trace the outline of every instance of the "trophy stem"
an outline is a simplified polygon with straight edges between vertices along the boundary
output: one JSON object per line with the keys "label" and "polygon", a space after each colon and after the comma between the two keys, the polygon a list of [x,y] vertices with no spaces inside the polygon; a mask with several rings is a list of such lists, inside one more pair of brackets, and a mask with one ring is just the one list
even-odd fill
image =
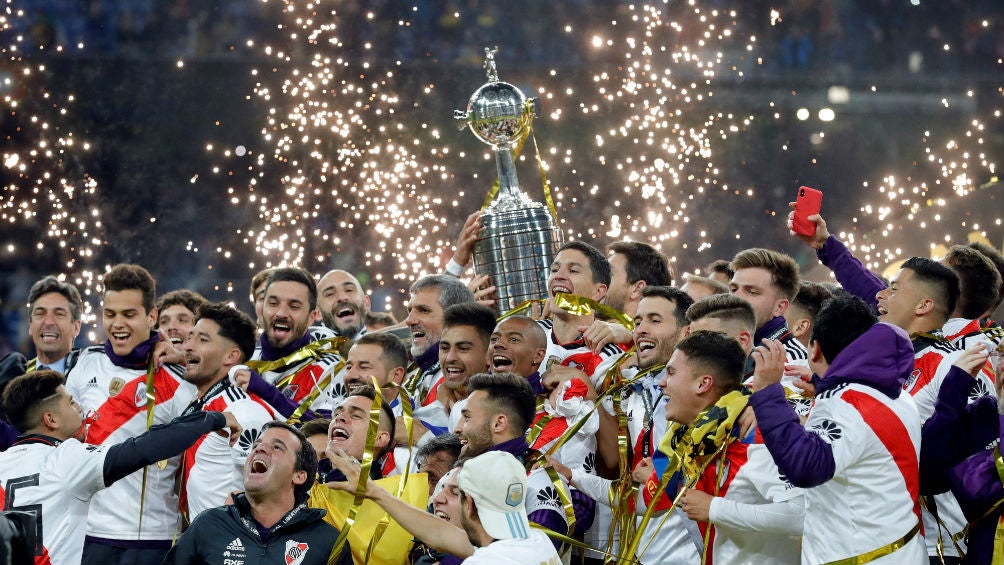
{"label": "trophy stem", "polygon": [[519,197],[520,189],[513,158],[510,146],[504,145],[498,147],[495,152],[499,181],[499,196]]}

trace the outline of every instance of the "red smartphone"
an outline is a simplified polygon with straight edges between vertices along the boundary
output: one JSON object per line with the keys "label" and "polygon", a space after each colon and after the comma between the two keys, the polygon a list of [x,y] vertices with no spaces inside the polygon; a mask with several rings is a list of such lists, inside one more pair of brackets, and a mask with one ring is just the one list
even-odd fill
{"label": "red smartphone", "polygon": [[811,236],[815,234],[816,226],[814,222],[808,220],[808,216],[819,214],[821,208],[822,192],[818,190],[805,186],[801,186],[798,190],[795,205],[793,219],[793,232],[806,236]]}

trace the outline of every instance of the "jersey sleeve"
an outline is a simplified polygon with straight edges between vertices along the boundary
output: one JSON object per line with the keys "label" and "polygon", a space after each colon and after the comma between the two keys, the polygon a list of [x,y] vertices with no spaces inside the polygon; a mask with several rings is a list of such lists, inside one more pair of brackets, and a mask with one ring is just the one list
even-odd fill
{"label": "jersey sleeve", "polygon": [[107,447],[96,445],[84,444],[74,439],[69,439],[61,444],[57,449],[54,467],[61,472],[66,491],[76,498],[83,501],[89,500],[93,494],[105,487],[103,470]]}
{"label": "jersey sleeve", "polygon": [[817,436],[830,445],[834,463],[834,476],[840,474],[861,459],[867,438],[861,433],[865,425],[857,411],[844,401],[834,400],[816,403],[805,425],[807,431]]}
{"label": "jersey sleeve", "polygon": [[772,502],[781,502],[793,499],[803,495],[803,489],[796,487],[790,483],[777,467],[765,446],[761,445],[751,445],[747,452],[748,456],[747,462],[744,466],[744,470],[750,473],[753,477],[752,483],[763,498]]}

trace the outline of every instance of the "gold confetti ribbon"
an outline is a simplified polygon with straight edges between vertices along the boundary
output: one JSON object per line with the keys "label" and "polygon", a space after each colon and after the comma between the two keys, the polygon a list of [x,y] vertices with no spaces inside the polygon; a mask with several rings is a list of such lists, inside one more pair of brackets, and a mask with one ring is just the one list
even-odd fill
{"label": "gold confetti ribbon", "polygon": [[555,306],[575,316],[586,316],[596,312],[604,317],[617,323],[630,331],[634,329],[634,323],[632,319],[622,312],[588,298],[572,294],[559,292],[555,294],[554,301]]}
{"label": "gold confetti ribbon", "polygon": [[365,499],[366,487],[369,476],[374,460],[375,439],[379,429],[379,419],[382,408],[383,396],[380,388],[375,378],[372,378],[375,394],[370,413],[370,421],[368,426],[364,453],[352,506],[349,511],[344,524],[330,554],[328,562],[332,563],[336,562],[343,549],[350,531],[354,524],[360,508]]}
{"label": "gold confetti ribbon", "polygon": [[[333,353],[338,354],[338,347],[350,340],[342,335],[312,342],[308,344],[289,355],[279,359],[271,361],[258,360],[248,361],[245,365],[261,374],[279,368],[288,366],[299,361],[316,358],[325,353]],[[277,389],[285,386],[296,374],[285,377],[276,384]]]}
{"label": "gold confetti ribbon", "polygon": [[303,415],[314,401],[330,383],[331,379],[345,366],[346,361],[342,360],[327,371],[324,377],[316,384],[308,395],[302,399],[300,403],[291,415],[286,421],[291,425],[298,426]]}
{"label": "gold confetti ribbon", "polygon": [[[410,468],[414,451],[413,446],[413,411],[411,399],[403,387],[395,383],[391,382],[385,386],[397,388],[402,408],[402,417],[404,421],[408,440],[409,454],[402,476],[394,495],[398,499],[404,499],[404,495],[410,475]],[[389,515],[385,512],[378,523],[365,554],[364,563],[369,563],[373,551],[389,525]]]}

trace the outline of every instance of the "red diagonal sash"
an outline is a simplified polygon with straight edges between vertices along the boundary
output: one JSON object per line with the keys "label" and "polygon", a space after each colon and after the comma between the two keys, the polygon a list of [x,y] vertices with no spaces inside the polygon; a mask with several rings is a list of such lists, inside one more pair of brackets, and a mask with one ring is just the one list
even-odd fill
{"label": "red diagonal sash", "polygon": [[[909,493],[914,503],[914,512],[920,522],[921,516],[919,501],[919,463],[913,441],[903,423],[894,411],[877,399],[865,393],[854,390],[847,390],[840,397],[856,409],[861,415],[865,423],[870,427],[893,458],[902,475]],[[923,527],[920,532],[923,536]]]}

